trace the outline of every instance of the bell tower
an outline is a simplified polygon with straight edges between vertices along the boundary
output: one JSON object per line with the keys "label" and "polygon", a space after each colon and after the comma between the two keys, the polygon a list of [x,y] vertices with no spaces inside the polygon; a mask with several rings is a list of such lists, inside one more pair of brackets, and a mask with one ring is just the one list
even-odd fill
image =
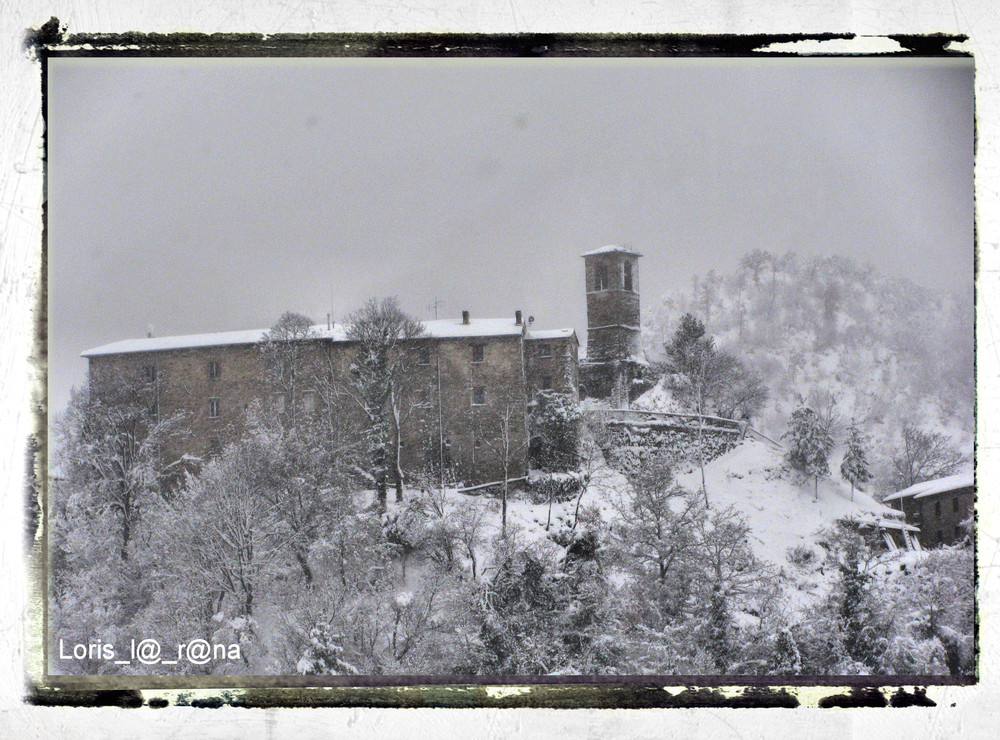
{"label": "bell tower", "polygon": [[627,361],[640,355],[640,303],[638,289],[638,260],[642,255],[625,247],[610,245],[582,253],[585,264],[587,317],[587,362],[593,362]]}
{"label": "bell tower", "polygon": [[587,316],[587,355],[580,368],[581,378],[581,393],[587,396],[609,399],[614,407],[626,408],[631,400],[650,386],[645,370],[649,365],[642,356],[640,342],[640,302],[638,288],[638,261],[642,254],[621,246],[611,245],[584,252]]}

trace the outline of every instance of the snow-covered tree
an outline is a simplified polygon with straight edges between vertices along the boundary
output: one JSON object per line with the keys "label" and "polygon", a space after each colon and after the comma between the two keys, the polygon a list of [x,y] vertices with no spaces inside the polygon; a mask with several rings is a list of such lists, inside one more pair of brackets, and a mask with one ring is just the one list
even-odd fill
{"label": "snow-covered tree", "polygon": [[143,511],[148,505],[158,503],[173,483],[173,471],[181,468],[180,461],[165,459],[165,450],[185,435],[183,413],[160,410],[158,402],[162,380],[154,374],[134,376],[125,370],[105,368],[100,378],[90,378],[86,387],[73,391],[67,411],[54,423],[57,442],[56,462],[66,478],[64,490],[78,492],[83,498],[78,502],[98,518],[110,515],[117,529],[117,550],[123,560],[128,558],[134,532]]}
{"label": "snow-covered tree", "polygon": [[264,336],[259,343],[260,356],[264,370],[264,383],[267,394],[267,405],[273,413],[289,426],[295,426],[302,410],[304,393],[315,390],[319,367],[315,341],[319,336],[312,328],[312,322],[308,317],[292,312],[285,312]]}
{"label": "snow-covered tree", "polygon": [[371,456],[371,470],[379,507],[385,510],[388,480],[391,475],[395,485],[397,502],[403,499],[403,474],[400,464],[401,424],[409,403],[408,369],[415,363],[413,341],[424,333],[423,325],[401,309],[397,299],[393,297],[378,301],[371,299],[347,318],[347,337],[357,344],[357,352],[342,387],[364,413],[368,424],[368,437]]}
{"label": "snow-covered tree", "polygon": [[895,571],[887,580],[888,611],[894,616],[894,629],[881,670],[887,673],[916,674],[947,673],[954,676],[974,674],[975,668],[975,644],[974,639],[976,619],[974,563],[972,547],[944,547],[930,551],[903,571]]}
{"label": "snow-covered tree", "polygon": [[861,485],[871,480],[873,476],[870,470],[868,460],[868,441],[853,419],[852,419],[848,432],[847,446],[841,463],[840,470],[842,477],[851,483],[851,500],[853,500],[855,487]]}
{"label": "snow-covered tree", "polygon": [[251,450],[231,444],[170,501],[170,505],[158,513],[161,523],[156,544],[164,564],[163,569],[168,578],[187,593],[208,602],[213,614],[228,608],[234,615],[248,617],[252,616],[261,591],[286,562],[294,535],[283,522],[276,503],[265,494],[258,460]]}
{"label": "snow-covered tree", "polygon": [[329,621],[319,620],[310,628],[308,639],[308,644],[302,657],[295,667],[300,675],[357,675],[359,672],[357,668],[343,659],[344,648],[342,646],[343,636],[337,633],[331,626]]}
{"label": "snow-covered tree", "polygon": [[783,435],[783,439],[788,439],[791,444],[786,458],[793,467],[814,478],[815,494],[818,499],[818,479],[829,475],[828,457],[834,445],[831,434],[816,412],[809,407],[801,406],[792,413],[787,432]]}
{"label": "snow-covered tree", "polygon": [[544,391],[539,394],[538,402],[531,414],[531,460],[533,466],[546,471],[566,471],[575,469],[578,462],[579,454],[581,416],[579,404],[571,395],[549,391]]}
{"label": "snow-covered tree", "polygon": [[352,441],[324,434],[325,426],[305,417],[292,427],[278,423],[274,417],[266,414],[251,413],[244,437],[240,444],[242,451],[254,463],[247,472],[257,486],[262,499],[273,506],[274,516],[289,529],[288,545],[301,571],[307,588],[313,583],[313,574],[308,554],[315,543],[328,535],[344,517],[352,515],[351,488],[351,470],[357,451]]}

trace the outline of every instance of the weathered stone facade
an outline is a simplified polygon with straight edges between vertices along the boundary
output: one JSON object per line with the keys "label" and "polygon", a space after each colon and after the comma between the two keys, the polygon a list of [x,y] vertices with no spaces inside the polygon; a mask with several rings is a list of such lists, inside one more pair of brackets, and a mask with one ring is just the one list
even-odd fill
{"label": "weathered stone facade", "polygon": [[975,492],[972,476],[968,475],[919,484],[887,497],[884,503],[902,512],[906,522],[920,529],[919,540],[924,548],[956,544],[965,538],[966,530],[963,524],[973,511]]}
{"label": "weathered stone facade", "polygon": [[587,312],[587,357],[581,369],[581,385],[585,396],[610,399],[613,405],[622,408],[650,387],[640,345],[640,305],[638,275],[638,261],[641,255],[623,247],[611,245],[584,253]]}
{"label": "weathered stone facade", "polygon": [[[531,331],[514,317],[508,319],[426,321],[427,335],[413,341],[417,349],[407,375],[408,397],[404,405],[401,459],[403,470],[411,478],[434,467],[454,482],[472,485],[502,479],[505,456],[510,477],[521,477],[527,474],[528,412],[535,393],[548,388],[576,396],[578,389],[578,343],[573,330]],[[357,347],[346,339],[342,328],[314,327],[317,338],[302,340],[301,363],[326,372],[302,373],[298,387],[278,393],[265,380],[267,369],[261,350],[262,331],[133,340],[93,349],[83,354],[90,360],[91,386],[98,391],[118,383],[146,384],[151,390],[151,414],[168,415],[182,411],[187,433],[162,451],[167,458],[177,459],[184,454],[208,457],[242,435],[253,404],[266,405],[284,415],[324,413],[326,403],[336,403],[334,413],[360,422],[360,410],[350,398],[315,387],[316,382],[342,383]]]}
{"label": "weathered stone facade", "polygon": [[620,247],[606,247],[584,254],[588,326],[587,360],[592,363],[629,359],[640,355],[640,306],[638,288],[638,259],[642,255]]}

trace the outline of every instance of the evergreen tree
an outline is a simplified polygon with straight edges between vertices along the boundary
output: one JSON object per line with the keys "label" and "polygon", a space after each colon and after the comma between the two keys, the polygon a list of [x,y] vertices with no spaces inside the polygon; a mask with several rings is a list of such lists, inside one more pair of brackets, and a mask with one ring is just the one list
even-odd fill
{"label": "evergreen tree", "polygon": [[833,447],[833,439],[826,425],[813,409],[803,406],[792,413],[788,430],[782,437],[790,440],[791,446],[786,458],[793,467],[814,478],[815,496],[818,500],[818,479],[830,475],[828,457]]}
{"label": "evergreen tree", "polygon": [[344,649],[342,645],[343,637],[334,630],[327,620],[319,620],[311,627],[309,635],[309,642],[303,655],[296,667],[299,673],[305,675],[356,675],[359,671],[355,666],[343,660]]}
{"label": "evergreen tree", "polygon": [[848,433],[847,447],[840,468],[842,477],[851,483],[851,500],[853,501],[855,487],[871,480],[873,476],[869,468],[867,457],[867,440],[852,418]]}

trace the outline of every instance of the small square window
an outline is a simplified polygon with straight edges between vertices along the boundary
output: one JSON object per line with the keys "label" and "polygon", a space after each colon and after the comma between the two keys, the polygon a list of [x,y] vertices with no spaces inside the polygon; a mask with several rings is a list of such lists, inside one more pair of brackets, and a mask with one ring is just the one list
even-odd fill
{"label": "small square window", "polygon": [[150,383],[155,382],[156,378],[156,365],[147,365],[143,367],[143,373],[146,381]]}
{"label": "small square window", "polygon": [[310,414],[315,412],[316,406],[316,393],[311,391],[303,394],[302,399],[302,407],[304,412]]}
{"label": "small square window", "polygon": [[208,414],[209,418],[219,418],[220,414],[220,400],[217,398],[210,398],[208,402]]}
{"label": "small square window", "polygon": [[539,346],[539,356],[543,358],[547,358],[552,356],[551,350],[551,346],[547,343],[541,343]]}
{"label": "small square window", "polygon": [[482,363],[484,360],[484,344],[473,344],[472,347],[472,363]]}
{"label": "small square window", "polygon": [[431,356],[430,347],[423,346],[418,348],[418,364],[423,365],[429,365],[431,362]]}
{"label": "small square window", "polygon": [[221,376],[221,368],[218,362],[214,361],[210,361],[208,365],[208,374],[210,379],[219,379]]}
{"label": "small square window", "polygon": [[473,387],[473,405],[485,405],[485,387],[481,386]]}

